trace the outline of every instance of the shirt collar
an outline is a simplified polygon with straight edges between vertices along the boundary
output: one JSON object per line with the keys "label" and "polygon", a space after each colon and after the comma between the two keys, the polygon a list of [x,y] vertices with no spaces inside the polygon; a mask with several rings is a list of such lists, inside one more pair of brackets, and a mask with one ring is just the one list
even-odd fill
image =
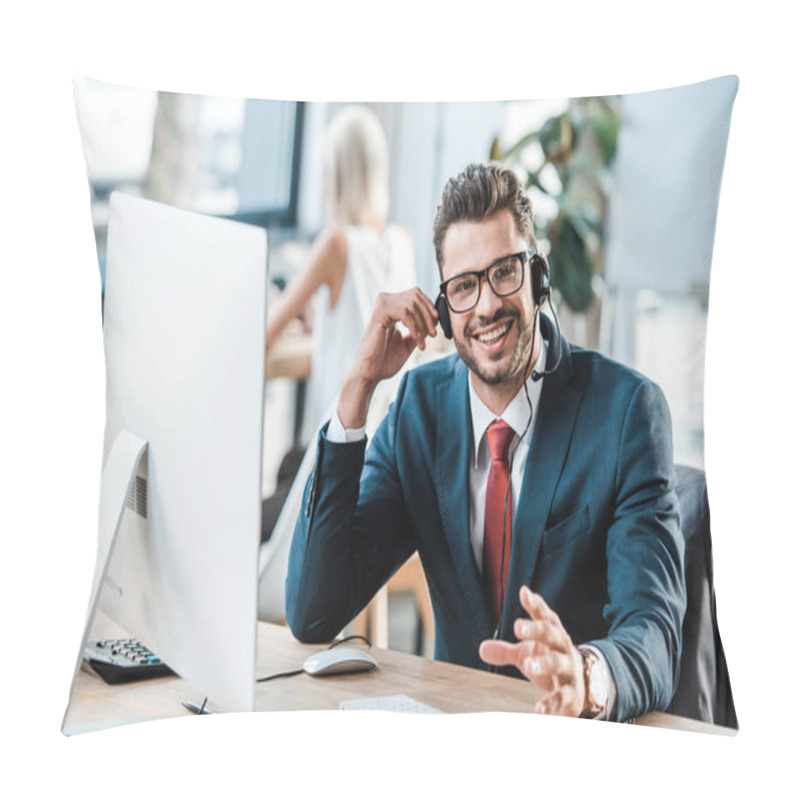
{"label": "shirt collar", "polygon": [[[543,380],[534,381],[529,377],[526,383],[533,413],[533,417],[528,425],[529,416],[531,412],[523,385],[499,417],[487,407],[479,397],[473,386],[472,381],[468,377],[469,394],[473,434],[473,450],[474,466],[477,467],[480,447],[485,431],[492,422],[499,418],[506,422],[514,431],[518,438],[525,432],[524,440],[528,445],[531,438]],[[546,363],[548,342],[542,338],[542,346],[534,368],[535,372],[544,372]]]}

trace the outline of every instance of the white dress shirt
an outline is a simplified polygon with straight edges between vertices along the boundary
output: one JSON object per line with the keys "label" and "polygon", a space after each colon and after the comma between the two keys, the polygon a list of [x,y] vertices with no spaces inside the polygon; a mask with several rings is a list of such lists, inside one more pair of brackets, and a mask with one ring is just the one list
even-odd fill
{"label": "white dress shirt", "polygon": [[[469,498],[470,542],[478,569],[482,573],[486,489],[491,462],[486,430],[495,419],[501,419],[511,427],[515,434],[509,449],[509,459],[511,471],[511,484],[510,511],[515,512],[518,504],[523,477],[542,389],[542,380],[533,381],[530,377],[498,418],[477,395],[470,378],[468,382],[473,434],[473,457],[470,463],[469,476],[470,487]],[[534,370],[543,373],[546,363],[547,343],[543,342]]]}

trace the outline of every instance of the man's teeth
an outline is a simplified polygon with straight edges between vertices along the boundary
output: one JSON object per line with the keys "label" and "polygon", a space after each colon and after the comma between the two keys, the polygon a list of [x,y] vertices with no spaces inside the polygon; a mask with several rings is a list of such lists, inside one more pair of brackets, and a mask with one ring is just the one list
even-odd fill
{"label": "man's teeth", "polygon": [[510,327],[510,322],[502,327],[487,333],[478,335],[477,338],[484,343],[490,343],[496,340],[505,334]]}

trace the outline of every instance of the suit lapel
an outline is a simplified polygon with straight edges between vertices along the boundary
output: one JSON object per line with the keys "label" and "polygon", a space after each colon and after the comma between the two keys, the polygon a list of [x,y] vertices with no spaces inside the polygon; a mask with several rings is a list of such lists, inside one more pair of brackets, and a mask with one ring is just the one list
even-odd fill
{"label": "suit lapel", "polygon": [[469,509],[469,469],[472,440],[467,380],[468,372],[460,358],[455,364],[453,379],[442,383],[438,390],[436,436],[435,475],[436,489],[445,536],[455,563],[464,598],[482,636],[490,625],[479,574],[470,544]]}
{"label": "suit lapel", "polygon": [[528,584],[533,574],[547,518],[568,451],[582,394],[571,385],[572,367],[568,343],[562,338],[561,343],[564,349],[558,369],[551,375],[544,377],[541,396],[513,526],[511,557],[509,568],[509,578],[503,617],[503,636],[510,637],[514,619],[523,614],[518,597],[520,586]]}

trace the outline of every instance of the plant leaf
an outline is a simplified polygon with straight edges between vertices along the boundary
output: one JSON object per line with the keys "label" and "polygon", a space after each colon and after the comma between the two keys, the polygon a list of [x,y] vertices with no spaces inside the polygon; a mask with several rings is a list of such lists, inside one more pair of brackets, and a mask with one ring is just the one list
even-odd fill
{"label": "plant leaf", "polygon": [[549,258],[553,286],[559,291],[564,301],[573,311],[584,312],[591,304],[593,299],[592,280],[593,271],[591,257],[586,242],[580,234],[569,217],[562,217],[559,229],[559,234],[556,241],[551,240],[551,248]]}
{"label": "plant leaf", "polygon": [[540,131],[534,131],[525,135],[517,142],[506,150],[503,160],[509,161],[518,157],[521,152],[531,144],[539,141],[540,135]]}
{"label": "plant leaf", "polygon": [[499,139],[495,136],[493,140],[491,145],[489,157],[490,161],[502,161],[508,157],[508,154],[504,154],[502,149],[499,143]]}

